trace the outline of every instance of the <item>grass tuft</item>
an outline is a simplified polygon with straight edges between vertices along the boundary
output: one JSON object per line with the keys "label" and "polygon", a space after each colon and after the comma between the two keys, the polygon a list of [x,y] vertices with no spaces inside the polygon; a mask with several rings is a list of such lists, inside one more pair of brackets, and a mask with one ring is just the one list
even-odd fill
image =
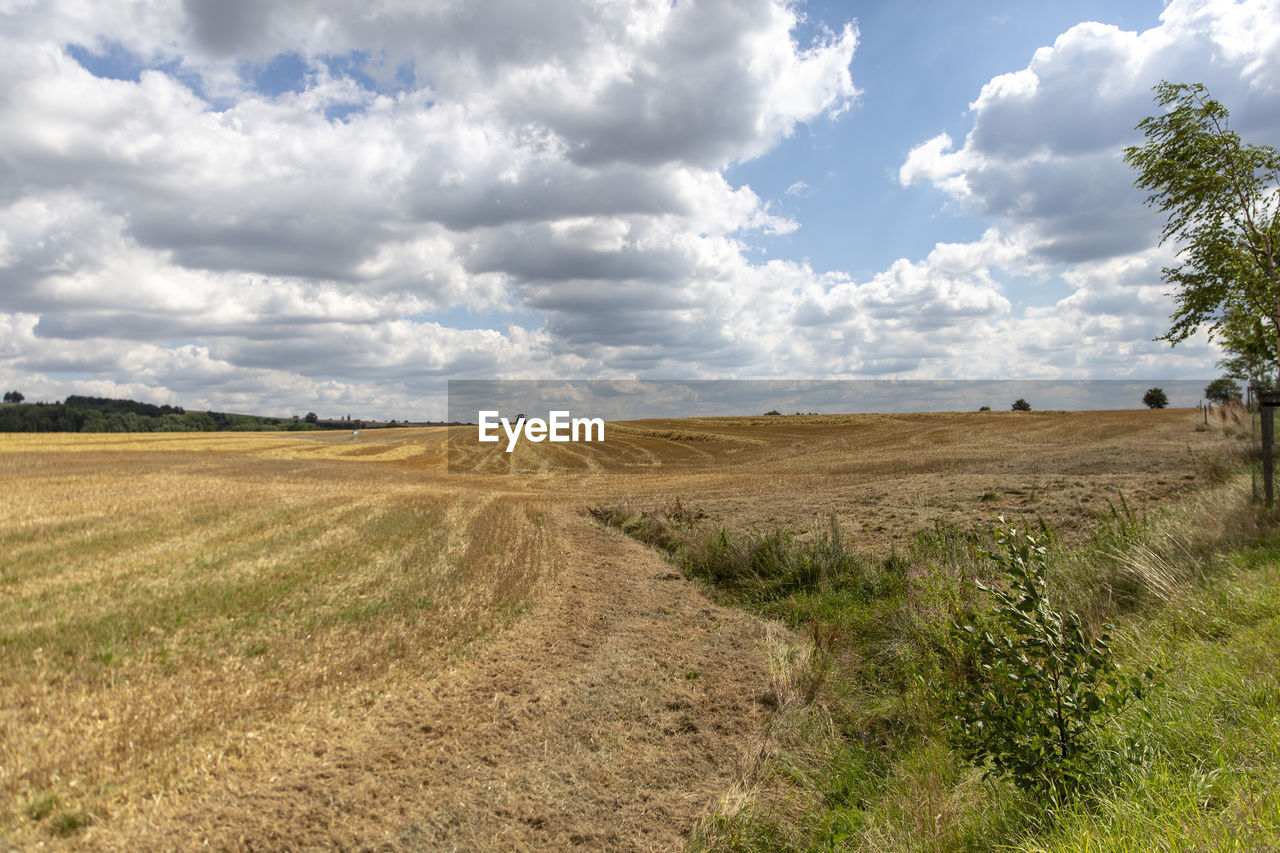
{"label": "grass tuft", "polygon": [[53,813],[57,806],[58,802],[56,796],[49,794],[45,794],[33,800],[27,807],[27,814],[32,820],[37,821],[41,820]]}
{"label": "grass tuft", "polygon": [[54,819],[51,829],[58,836],[69,836],[88,826],[91,821],[89,816],[82,812],[64,812]]}

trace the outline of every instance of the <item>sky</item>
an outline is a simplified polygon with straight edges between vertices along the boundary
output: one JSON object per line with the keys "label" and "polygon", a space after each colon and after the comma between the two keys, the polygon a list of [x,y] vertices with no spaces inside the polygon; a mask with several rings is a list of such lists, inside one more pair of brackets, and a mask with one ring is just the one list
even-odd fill
{"label": "sky", "polygon": [[[1009,411],[1015,401],[1023,401],[1035,411],[1076,411],[1142,408],[1142,398],[1152,387],[1144,380],[885,380],[705,380],[462,380],[448,380],[448,421],[478,424],[482,410],[499,413],[485,418],[492,424],[502,417],[513,423],[522,415],[550,420],[550,412],[563,411],[574,417],[599,417],[609,420],[784,414],[947,412]],[[1202,402],[1203,380],[1164,380],[1160,388],[1171,407],[1192,407]],[[475,434],[463,431],[449,436],[461,446],[472,446]]]}
{"label": "sky", "polygon": [[0,0],[0,386],[39,401],[84,394],[261,414],[423,419],[443,417],[447,379],[1212,379],[1220,354],[1203,333],[1173,348],[1162,340],[1173,306],[1159,271],[1176,259],[1119,152],[1142,140],[1134,125],[1156,110],[1150,89],[1162,79],[1206,83],[1247,142],[1280,145],[1280,4],[1273,0],[1140,2],[782,2],[778,0],[428,3],[399,0],[203,0],[85,3],[75,0]]}

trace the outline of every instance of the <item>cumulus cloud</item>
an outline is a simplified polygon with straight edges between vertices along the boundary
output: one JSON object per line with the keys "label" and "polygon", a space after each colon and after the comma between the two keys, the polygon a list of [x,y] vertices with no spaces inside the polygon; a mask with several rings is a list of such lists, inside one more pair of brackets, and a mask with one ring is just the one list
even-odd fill
{"label": "cumulus cloud", "polygon": [[[408,4],[375,0],[356,8],[333,0],[95,4],[18,0],[0,8],[0,377],[37,395],[119,392],[164,402],[257,410],[339,408],[389,416],[414,415],[447,376],[870,376],[1059,375],[1157,365],[1159,318],[1167,316],[1152,240],[1156,227],[1118,158],[1160,77],[1203,80],[1234,109],[1241,131],[1267,136],[1279,128],[1276,9],[1266,3],[1174,0],[1156,28],[1140,34],[1084,23],[975,94],[972,130],[959,143],[943,133],[912,149],[898,172],[902,184],[931,184],[996,225],[973,244],[946,244],[860,280],[793,260],[762,260],[750,241],[803,227],[749,188],[726,180],[730,166],[764,155],[806,123],[857,120],[851,63],[861,35],[852,21],[800,45],[798,7],[782,0]],[[1020,305],[1007,280],[1056,276],[1070,294],[1052,306]],[[1178,348],[1187,365],[1212,355],[1201,341]],[[785,193],[800,199],[812,190],[798,180]]]}
{"label": "cumulus cloud", "polygon": [[1020,228],[1031,252],[1049,262],[1077,263],[1121,256],[1147,248],[1156,241],[1160,225],[1133,185],[1134,176],[1119,156],[1125,146],[1142,142],[1135,125],[1155,110],[1151,88],[1161,80],[1205,82],[1215,96],[1231,107],[1236,128],[1262,142],[1280,136],[1280,52],[1275,51],[1280,24],[1280,7],[1265,2],[1236,3],[1229,0],[1175,0],[1164,8],[1159,26],[1137,34],[1099,23],[1081,23],[1059,36],[1053,45],[1037,50],[1026,68],[992,78],[970,106],[974,124],[959,148],[946,133],[913,147],[898,173],[903,184],[928,182],[984,215]]}
{"label": "cumulus cloud", "polygon": [[[800,47],[793,38],[798,12],[778,0],[684,4],[494,3],[408,6],[388,0],[361,7],[316,0],[267,4],[189,0],[180,5],[7,4],[0,41],[0,310],[24,331],[8,340],[6,369],[30,371],[30,381],[57,386],[61,375],[188,393],[234,385],[233,376],[280,375],[314,392],[316,382],[401,383],[406,395],[425,377],[484,372],[643,370],[671,345],[699,350],[683,319],[701,277],[741,249],[735,233],[784,233],[797,227],[745,187],[731,187],[721,173],[730,164],[762,154],[806,121],[839,115],[857,93],[848,71],[858,34],[851,24]],[[432,318],[462,309],[490,322],[489,329],[460,329]],[[629,353],[628,368],[605,363],[604,351]],[[692,326],[715,326],[711,314]]]}
{"label": "cumulus cloud", "polygon": [[1250,141],[1273,144],[1280,135],[1280,7],[1270,3],[1221,0],[1172,0],[1162,12],[1160,25],[1139,33],[1095,23],[1080,23],[1034,53],[1027,67],[991,79],[970,106],[973,126],[959,146],[944,132],[913,147],[898,171],[902,185],[927,183],[942,191],[954,205],[994,220],[1002,239],[1025,254],[1025,262],[1057,271],[1070,294],[1050,305],[1030,307],[1005,321],[1001,330],[1004,349],[1021,354],[1021,363],[1042,371],[1073,370],[1082,375],[1153,375],[1205,369],[1216,357],[1203,334],[1170,351],[1168,345],[1152,340],[1167,331],[1172,302],[1161,279],[1161,268],[1175,263],[1174,247],[1155,248],[1162,223],[1133,186],[1134,175],[1121,158],[1123,147],[1142,142],[1135,125],[1156,109],[1151,89],[1160,80],[1202,82],[1232,110],[1233,125]]}

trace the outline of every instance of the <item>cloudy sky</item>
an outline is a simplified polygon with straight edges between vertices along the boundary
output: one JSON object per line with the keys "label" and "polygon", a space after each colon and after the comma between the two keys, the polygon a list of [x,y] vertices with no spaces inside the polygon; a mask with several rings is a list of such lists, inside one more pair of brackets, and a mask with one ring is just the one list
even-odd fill
{"label": "cloudy sky", "polygon": [[1202,336],[1173,348],[1161,341],[1171,308],[1158,272],[1173,258],[1118,152],[1139,139],[1132,127],[1154,109],[1150,88],[1161,79],[1204,82],[1232,110],[1233,126],[1252,142],[1280,145],[1280,4],[1270,0],[807,2],[771,0],[495,0],[488,2],[258,0],[0,0],[0,386],[48,401],[79,392],[263,414],[418,418],[443,416],[446,378],[1212,378],[1219,355]]}

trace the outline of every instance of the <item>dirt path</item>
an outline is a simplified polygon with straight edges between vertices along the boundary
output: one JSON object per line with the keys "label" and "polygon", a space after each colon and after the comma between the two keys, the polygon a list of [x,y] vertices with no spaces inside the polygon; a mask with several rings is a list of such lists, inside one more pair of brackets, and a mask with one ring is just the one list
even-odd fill
{"label": "dirt path", "polygon": [[425,850],[564,849],[670,850],[682,847],[689,829],[733,784],[745,757],[758,746],[768,681],[764,629],[757,620],[710,603],[658,556],[571,510],[561,508],[551,515],[564,560],[534,609],[452,672],[377,702],[362,717],[324,732],[308,732],[277,756],[282,771],[268,783],[241,788],[230,778],[222,789],[188,798],[186,808],[161,822],[86,833],[83,846],[137,849],[237,848],[242,849],[421,849]]}

